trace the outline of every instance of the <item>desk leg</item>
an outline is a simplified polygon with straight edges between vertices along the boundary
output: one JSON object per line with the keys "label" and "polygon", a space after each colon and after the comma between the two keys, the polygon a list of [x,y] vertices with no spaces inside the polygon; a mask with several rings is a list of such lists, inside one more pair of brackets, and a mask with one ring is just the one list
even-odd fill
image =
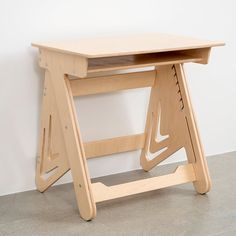
{"label": "desk leg", "polygon": [[36,183],[37,189],[41,192],[43,192],[61,177],[69,170],[69,165],[67,159],[66,149],[62,133],[60,126],[60,122],[57,108],[54,93],[49,76],[48,71],[45,74],[44,86],[42,107],[41,116],[41,127],[37,161],[36,166]]}
{"label": "desk leg", "polygon": [[[180,149],[185,148],[188,160],[190,163],[194,163],[194,169],[197,181],[193,182],[197,192],[202,193],[208,192],[210,188],[210,179],[206,162],[203,153],[194,117],[186,83],[182,66],[178,64],[176,65],[161,66],[157,68],[156,76],[154,86],[152,87],[147,118],[145,131],[146,135],[146,139],[144,148],[142,151],[140,160],[142,168],[147,171],[153,168],[158,164],[166,159]],[[153,154],[154,158],[150,158],[151,154]]]}
{"label": "desk leg", "polygon": [[211,187],[211,181],[206,160],[201,142],[197,125],[195,118],[188,89],[187,82],[185,76],[183,65],[177,64],[175,67],[176,73],[179,79],[179,85],[182,92],[182,96],[185,107],[184,112],[185,110],[185,117],[189,135],[189,140],[191,145],[187,145],[186,148],[187,155],[190,162],[194,159],[194,167],[196,178],[194,184],[196,191],[202,194],[208,192]]}
{"label": "desk leg", "polygon": [[[59,69],[57,70],[52,67],[52,69],[46,72],[46,77],[51,83],[54,96],[55,100],[54,107],[57,108],[59,120],[57,129],[60,129],[62,139],[63,139],[65,147],[65,154],[64,158],[67,164],[67,171],[70,167],[72,175],[77,202],[81,217],[86,220],[90,220],[96,216],[96,206],[93,197],[91,187],[91,183],[89,175],[83,146],[79,130],[78,122],[76,116],[73,97],[71,93],[71,90],[68,79],[61,73]],[[59,178],[59,174],[58,176],[54,176],[55,179]],[[45,133],[41,136],[45,137]],[[38,169],[41,167],[38,165]]]}

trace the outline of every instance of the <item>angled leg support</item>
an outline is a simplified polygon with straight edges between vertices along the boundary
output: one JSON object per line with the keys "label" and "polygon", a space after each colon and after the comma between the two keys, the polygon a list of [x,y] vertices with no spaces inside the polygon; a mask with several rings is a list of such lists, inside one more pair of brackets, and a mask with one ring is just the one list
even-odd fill
{"label": "angled leg support", "polygon": [[36,183],[37,189],[41,192],[43,192],[61,177],[69,170],[69,165],[67,159],[67,154],[60,123],[57,106],[53,89],[50,79],[48,70],[45,74],[43,97],[42,108],[41,127],[39,145],[38,151],[38,155],[36,167]]}
{"label": "angled leg support", "polygon": [[[43,101],[43,112],[41,133],[41,137],[39,147],[39,155],[37,163],[36,181],[38,190],[42,192],[45,190],[70,169],[71,170],[77,202],[81,217],[86,220],[90,220],[96,216],[96,208],[91,189],[91,183],[86,162],[83,144],[81,140],[80,133],[75,111],[73,98],[68,78],[56,68],[55,71],[52,63],[51,69],[46,71],[45,86],[44,90],[45,94]],[[46,175],[51,171],[51,175],[47,178]]]}
{"label": "angled leg support", "polygon": [[[196,180],[194,181],[194,185],[197,192],[202,193],[209,192],[211,184],[207,166],[200,141],[188,91],[182,64],[176,64],[174,65],[160,66],[156,71],[156,79],[151,91],[149,107],[147,117],[145,132],[147,134],[145,145],[142,151],[140,161],[144,170],[148,171],[177,151],[182,148],[185,148],[187,155],[188,161],[193,164]],[[148,158],[151,154],[156,156],[152,159]],[[164,137],[157,137],[157,133]]]}

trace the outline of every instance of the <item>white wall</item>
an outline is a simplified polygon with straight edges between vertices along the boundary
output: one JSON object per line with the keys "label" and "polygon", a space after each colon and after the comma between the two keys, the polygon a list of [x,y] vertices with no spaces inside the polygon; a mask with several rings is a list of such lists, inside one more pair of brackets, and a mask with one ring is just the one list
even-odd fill
{"label": "white wall", "polygon": [[[164,32],[194,36],[205,39],[222,40],[227,43],[227,47],[213,49],[210,65],[205,66],[192,64],[186,66],[192,98],[206,154],[211,155],[236,150],[236,142],[235,138],[236,128],[236,78],[235,65],[236,41],[235,24],[236,19],[234,0],[214,1],[199,0],[195,1],[174,1],[169,0],[161,1],[154,0],[138,1],[121,0],[117,1],[106,0],[92,1],[73,0],[69,1],[63,0],[34,1],[26,0],[17,1],[9,0],[0,0],[0,195],[34,189],[35,162],[39,127],[39,113],[42,88],[43,71],[37,66],[37,51],[29,46],[32,41],[44,41],[64,39],[75,39],[84,36],[92,36],[150,32]],[[117,136],[142,131],[145,119],[144,114],[148,91],[144,89],[139,91],[123,92],[110,95],[93,96],[77,100],[82,133],[86,140]],[[139,168],[138,161],[138,152],[125,154],[90,161],[89,165],[92,177]],[[61,182],[71,180],[68,174]],[[181,160],[184,156],[178,155],[176,159]],[[112,115],[108,113],[114,108]]]}

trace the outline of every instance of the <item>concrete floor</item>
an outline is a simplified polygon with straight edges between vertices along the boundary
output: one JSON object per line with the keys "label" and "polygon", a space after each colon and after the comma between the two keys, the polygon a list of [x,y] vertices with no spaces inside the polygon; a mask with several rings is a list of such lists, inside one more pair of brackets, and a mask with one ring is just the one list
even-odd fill
{"label": "concrete floor", "polygon": [[[210,171],[213,182],[213,189],[206,195],[197,195],[194,190],[192,184],[187,184],[168,188],[130,197],[97,204],[98,210],[97,218],[90,222],[85,222],[80,218],[78,213],[72,184],[67,184],[51,188],[43,194],[36,191],[32,191],[0,197],[0,235],[22,235],[26,236],[31,235],[63,235],[96,236],[117,235],[185,235],[189,236],[196,235],[200,236],[209,235],[236,235],[236,152],[215,156],[209,157],[208,160]],[[128,179],[131,180],[161,174],[173,170],[175,165],[162,166],[148,173],[141,171],[133,171],[128,173],[111,176],[100,178],[105,184],[115,184]]]}

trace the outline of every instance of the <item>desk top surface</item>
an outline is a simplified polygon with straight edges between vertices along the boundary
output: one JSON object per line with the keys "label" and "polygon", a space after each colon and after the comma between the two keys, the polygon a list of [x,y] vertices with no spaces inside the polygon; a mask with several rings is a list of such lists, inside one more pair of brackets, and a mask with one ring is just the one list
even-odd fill
{"label": "desk top surface", "polygon": [[222,42],[202,40],[197,39],[188,37],[178,36],[163,34],[142,34],[144,35],[109,37],[85,38],[74,41],[44,42],[46,43],[32,43],[33,46],[63,53],[79,55],[88,58],[110,57],[117,56],[134,55],[148,53],[153,53],[173,51],[193,49],[207,48],[217,46],[222,46],[225,44]]}

